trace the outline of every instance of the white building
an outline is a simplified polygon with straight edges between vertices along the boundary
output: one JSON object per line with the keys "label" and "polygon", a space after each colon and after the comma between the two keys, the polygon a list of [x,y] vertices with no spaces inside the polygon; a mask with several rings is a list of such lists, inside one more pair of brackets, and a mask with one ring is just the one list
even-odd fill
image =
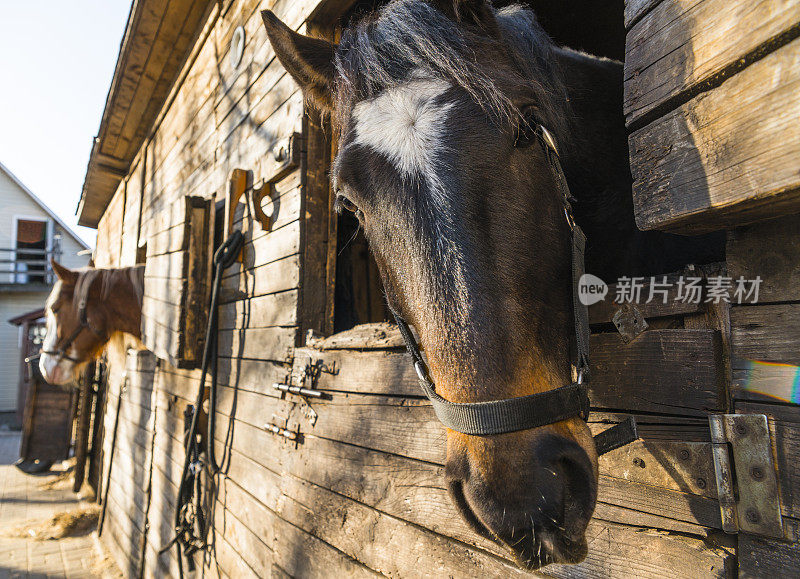
{"label": "white building", "polygon": [[77,255],[80,251],[88,249],[87,245],[51,210],[39,199],[10,171],[0,162],[0,412],[16,411],[17,407],[17,397],[20,367],[20,340],[19,329],[7,322],[12,318],[43,306],[54,281],[49,262],[50,257],[69,267],[82,267],[88,263],[89,255]]}

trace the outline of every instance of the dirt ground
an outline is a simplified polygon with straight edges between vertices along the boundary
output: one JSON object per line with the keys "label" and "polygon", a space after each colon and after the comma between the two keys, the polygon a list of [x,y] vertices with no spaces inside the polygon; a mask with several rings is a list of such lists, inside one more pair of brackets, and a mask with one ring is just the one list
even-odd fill
{"label": "dirt ground", "polygon": [[105,556],[94,531],[99,510],[96,504],[87,500],[87,495],[73,493],[68,463],[56,464],[49,473],[38,475],[26,475],[12,465],[17,460],[20,441],[20,432],[0,431],[0,578],[47,577],[85,578],[103,577],[114,578],[123,577],[111,560]]}

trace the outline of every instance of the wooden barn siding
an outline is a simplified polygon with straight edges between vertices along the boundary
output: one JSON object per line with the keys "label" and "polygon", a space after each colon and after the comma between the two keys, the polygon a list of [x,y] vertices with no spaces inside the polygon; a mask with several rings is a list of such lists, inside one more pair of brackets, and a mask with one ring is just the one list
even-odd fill
{"label": "wooden barn siding", "polygon": [[720,229],[778,215],[784,210],[800,210],[800,181],[793,163],[800,155],[800,132],[795,121],[800,111],[795,97],[800,81],[795,55],[800,48],[800,5],[792,0],[700,0],[664,0],[648,10],[628,31],[626,43],[625,78],[625,110],[629,128],[633,131],[629,140],[637,222],[641,228],[696,232]]}
{"label": "wooden barn siding", "polygon": [[[769,540],[740,533],[736,539],[740,576],[782,576],[800,567],[800,542],[798,518],[800,407],[787,401],[786,387],[795,380],[800,334],[800,294],[797,289],[800,254],[798,242],[800,200],[797,164],[800,153],[800,133],[797,129],[798,52],[800,48],[800,4],[790,0],[627,0],[624,106],[628,126],[637,223],[644,229],[663,229],[689,233],[728,228],[727,276],[762,279],[758,304],[724,304],[708,313],[706,322],[720,331],[724,377],[730,384],[724,406],[729,411],[769,415],[780,482],[786,541]],[[784,400],[766,395],[782,387]],[[751,371],[752,360],[772,363]],[[701,319],[687,315],[685,328]]]}
{"label": "wooden barn siding", "polygon": [[[191,194],[221,198],[227,188],[227,179],[233,169],[239,167],[252,170],[255,184],[267,177],[275,164],[268,158],[275,143],[302,129],[302,96],[271,54],[267,59],[260,52],[268,43],[257,10],[258,2],[235,4],[219,19],[194,63],[190,72],[149,145],[151,160],[143,219],[149,237],[159,241],[153,251],[148,247],[147,283],[145,304],[146,330],[153,333],[173,359],[181,356],[178,348],[181,313],[180,292],[168,292],[172,299],[166,299],[164,288],[180,288],[183,275],[182,248],[175,228],[181,221],[174,208],[180,198]],[[296,224],[300,213],[300,183],[296,175],[279,184],[277,191],[275,222],[270,233],[246,231],[245,263],[253,267],[295,254],[299,245],[299,226],[283,231],[283,227]],[[236,71],[231,71],[227,49],[233,29],[241,22],[246,22],[247,38],[243,62]],[[158,255],[159,250],[175,250]]]}
{"label": "wooden barn siding", "polygon": [[[301,130],[303,106],[300,93],[274,58],[256,9],[271,7],[297,27],[313,7],[307,3],[280,2],[268,7],[252,1],[226,3],[219,18],[209,23],[201,38],[205,39],[156,130],[140,152],[137,166],[126,181],[128,195],[135,191],[138,198],[126,203],[118,191],[99,227],[98,245],[105,265],[124,264],[135,251],[136,241],[126,237],[136,231],[147,244],[145,330],[161,332],[161,340],[172,341],[178,328],[173,313],[184,289],[183,268],[183,196],[224,196],[230,171],[238,167],[251,170],[257,184],[275,164],[265,161],[275,143]],[[280,381],[289,369],[282,365],[295,341],[299,274],[300,218],[302,185],[298,171],[276,184],[273,226],[268,234],[252,224],[242,205],[237,213],[237,225],[246,231],[245,261],[226,272],[221,308],[220,367],[236,377],[249,364],[257,364],[259,380]],[[147,521],[149,529],[144,568],[147,576],[178,575],[173,551],[159,558],[156,551],[171,538],[175,488],[183,460],[180,439],[185,399],[177,406],[162,398],[155,413],[160,413],[152,473],[152,504],[147,512],[142,475],[150,458],[151,431],[148,426],[154,412],[132,389],[123,398],[114,471],[112,475],[104,540],[129,576],[138,571],[141,535]],[[227,499],[219,501],[214,565],[204,570],[206,574],[236,577],[269,575],[275,573],[324,575],[324,569],[339,569],[350,574],[374,574],[320,540],[288,524],[263,517],[267,510],[256,501],[238,499],[234,508],[227,508]],[[243,62],[234,72],[229,68],[228,45],[234,28],[241,23],[246,26],[247,38]],[[197,371],[180,373],[187,399],[195,398]],[[106,417],[106,432],[112,432],[116,397],[110,395]],[[115,372],[115,386],[118,390],[122,373]],[[225,488],[234,488],[235,482],[224,478]],[[273,548],[287,556],[273,556]],[[108,457],[110,434],[105,442]],[[253,360],[238,359],[242,353]],[[246,523],[260,531],[254,534]],[[138,205],[141,200],[141,226]]]}
{"label": "wooden barn siding", "polygon": [[[444,430],[434,419],[427,402],[420,401],[418,396],[403,396],[408,389],[416,395],[418,387],[412,378],[398,382],[385,377],[380,382],[384,391],[395,393],[391,397],[361,391],[342,393],[330,390],[335,399],[328,403],[312,403],[319,415],[316,427],[302,426],[303,442],[297,448],[261,429],[272,414],[289,419],[293,427],[302,412],[297,404],[275,397],[267,379],[239,383],[237,389],[222,386],[218,406],[220,425],[227,425],[234,413],[232,442],[226,447],[224,426],[218,431],[218,457],[227,451],[231,458],[226,478],[264,502],[272,510],[329,543],[382,573],[410,576],[448,569],[454,576],[468,576],[480,570],[488,575],[524,576],[495,557],[503,555],[501,548],[476,536],[458,516],[445,490],[442,465]],[[641,547],[639,530],[597,520],[589,534],[613,539],[607,544],[599,540],[584,568],[597,573],[619,571],[622,559],[610,562]],[[651,548],[658,546],[659,556],[637,558],[643,573],[667,570],[666,552],[698,560],[698,569],[722,571],[728,554],[699,552],[700,540],[677,539],[662,531],[646,539]],[[162,386],[164,401],[175,395],[187,402],[193,390],[190,382],[165,376]],[[364,375],[351,366],[342,368],[340,381],[349,386],[352,378]],[[293,506],[292,487],[313,493],[303,500],[293,497],[304,507]],[[410,367],[403,354],[396,354],[395,373]],[[395,538],[388,547],[382,539],[390,522]],[[371,357],[386,357],[386,352],[365,354],[356,363],[359,367]],[[550,569],[558,575],[569,575],[570,569]],[[447,536],[459,540],[464,547],[446,541]],[[403,555],[406,542],[414,557]],[[171,426],[166,418],[158,433]],[[417,570],[408,565],[410,560],[417,561]],[[364,528],[364,517],[374,526]],[[416,544],[425,547],[415,553]],[[653,515],[651,522],[662,521]]]}

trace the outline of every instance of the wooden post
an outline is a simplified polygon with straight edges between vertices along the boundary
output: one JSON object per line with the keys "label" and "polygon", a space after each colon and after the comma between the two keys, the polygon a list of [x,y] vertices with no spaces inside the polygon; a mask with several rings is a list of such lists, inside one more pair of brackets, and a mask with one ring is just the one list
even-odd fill
{"label": "wooden post", "polygon": [[88,483],[94,491],[98,501],[99,499],[102,486],[101,482],[102,478],[104,427],[104,419],[106,407],[107,395],[107,385],[105,369],[107,369],[102,361],[98,366],[100,375],[98,380],[96,380],[97,388],[94,394],[95,400],[91,439],[91,446],[89,458]]}
{"label": "wooden post", "polygon": [[93,395],[92,390],[92,384],[95,371],[96,365],[93,361],[87,367],[84,373],[80,386],[77,419],[78,422],[76,434],[75,451],[76,462],[74,474],[73,491],[78,493],[85,479],[85,468],[88,451],[88,443],[91,420],[92,400]]}

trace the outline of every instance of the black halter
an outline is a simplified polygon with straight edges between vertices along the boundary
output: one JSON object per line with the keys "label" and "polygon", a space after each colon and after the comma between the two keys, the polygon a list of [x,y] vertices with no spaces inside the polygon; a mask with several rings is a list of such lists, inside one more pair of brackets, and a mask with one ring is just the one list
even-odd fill
{"label": "black halter", "polygon": [[[437,393],[417,342],[405,320],[397,313],[393,313],[414,364],[423,391],[430,401],[438,420],[448,428],[468,435],[493,435],[540,427],[577,416],[587,421],[589,412],[589,400],[585,382],[589,373],[589,326],[587,309],[578,298],[578,285],[584,270],[585,235],[573,219],[571,204],[572,200],[553,137],[542,125],[536,125],[534,135],[544,148],[560,191],[566,219],[571,231],[571,258],[574,325],[577,350],[576,381],[555,389],[522,397],[473,403],[456,403],[446,400]],[[635,421],[630,419],[602,433],[596,440],[599,455],[637,439]]]}
{"label": "black halter", "polygon": [[83,361],[70,356],[66,353],[74,342],[83,331],[87,329],[102,339],[105,338],[105,334],[91,326],[88,320],[87,309],[88,294],[98,270],[91,270],[83,274],[86,276],[92,276],[85,280],[79,289],[79,296],[78,307],[79,325],[61,344],[57,344],[56,350],[42,350],[42,353],[53,356],[60,360],[68,360],[74,363],[79,363]]}

